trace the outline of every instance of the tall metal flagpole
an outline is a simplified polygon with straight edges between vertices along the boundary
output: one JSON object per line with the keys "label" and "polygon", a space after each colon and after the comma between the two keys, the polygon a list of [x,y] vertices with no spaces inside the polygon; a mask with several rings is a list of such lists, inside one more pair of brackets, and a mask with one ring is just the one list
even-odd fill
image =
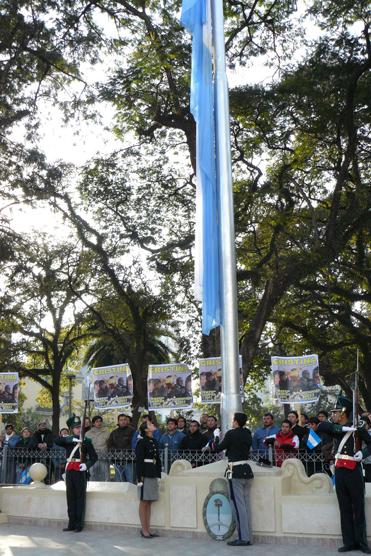
{"label": "tall metal flagpole", "polygon": [[221,311],[222,315],[221,338],[221,352],[223,365],[222,376],[221,417],[223,433],[231,427],[233,413],[241,410],[239,367],[237,304],[236,266],[234,220],[232,182],[228,86],[226,77],[223,0],[211,0],[215,74],[215,97],[217,164],[217,177],[219,186],[220,204],[221,282]]}

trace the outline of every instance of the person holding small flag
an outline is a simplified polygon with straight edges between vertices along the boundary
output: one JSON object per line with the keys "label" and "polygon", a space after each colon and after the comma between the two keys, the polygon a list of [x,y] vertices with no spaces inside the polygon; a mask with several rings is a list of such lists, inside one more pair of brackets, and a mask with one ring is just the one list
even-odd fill
{"label": "person holding small flag", "polygon": [[309,477],[316,473],[320,473],[323,471],[322,466],[322,438],[317,432],[319,421],[317,417],[311,417],[308,424],[309,430],[307,434],[303,438],[302,445],[309,457],[305,462],[306,472]]}
{"label": "person holding small flag", "polygon": [[311,457],[306,462],[306,470],[308,477],[316,473],[325,472],[331,476],[330,467],[330,463],[333,458],[333,438],[326,433],[318,431],[318,427],[321,421],[318,417],[311,417],[309,420],[308,426],[310,430],[303,438],[303,447]]}

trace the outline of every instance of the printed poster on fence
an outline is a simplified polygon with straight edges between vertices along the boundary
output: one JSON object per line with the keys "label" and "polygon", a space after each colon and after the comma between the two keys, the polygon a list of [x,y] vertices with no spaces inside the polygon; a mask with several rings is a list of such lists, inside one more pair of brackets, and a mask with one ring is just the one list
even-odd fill
{"label": "printed poster on fence", "polygon": [[0,372],[0,414],[13,414],[18,413],[18,406],[19,384],[19,377],[18,373],[14,372]]}
{"label": "printed poster on fence", "polygon": [[131,404],[133,395],[133,381],[131,372],[128,364],[120,364],[111,366],[91,368],[91,380],[93,384],[94,392],[94,402],[95,408],[100,410],[115,409],[126,407]]}
{"label": "printed poster on fence", "polygon": [[271,361],[271,367],[273,375],[273,396],[283,404],[306,403],[313,403],[317,402],[320,394],[321,386],[319,371],[318,355],[313,354],[296,357],[290,357],[272,356]]}
{"label": "printed poster on fence", "polygon": [[[210,404],[220,403],[221,399],[222,381],[222,362],[221,357],[216,357],[214,358],[199,359],[199,371],[200,383],[201,403]],[[240,378],[240,392],[242,397],[244,391],[244,385],[242,367],[242,355],[239,356]]]}
{"label": "printed poster on fence", "polygon": [[186,364],[174,363],[175,364],[149,365],[148,380],[148,406],[150,410],[166,408],[179,409],[187,409],[192,407],[193,401],[191,372]]}

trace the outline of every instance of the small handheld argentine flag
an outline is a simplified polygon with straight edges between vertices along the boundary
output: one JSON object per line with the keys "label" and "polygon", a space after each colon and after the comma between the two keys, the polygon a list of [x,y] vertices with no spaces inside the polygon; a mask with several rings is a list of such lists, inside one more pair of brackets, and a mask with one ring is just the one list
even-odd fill
{"label": "small handheld argentine flag", "polygon": [[307,443],[307,447],[310,449],[314,449],[317,445],[321,443],[321,439],[319,435],[312,429],[311,429],[308,436]]}

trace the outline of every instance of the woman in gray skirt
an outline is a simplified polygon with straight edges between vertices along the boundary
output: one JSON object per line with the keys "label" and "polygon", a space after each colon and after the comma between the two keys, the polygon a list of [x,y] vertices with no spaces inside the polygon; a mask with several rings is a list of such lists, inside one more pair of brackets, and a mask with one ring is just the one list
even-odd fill
{"label": "woman in gray skirt", "polygon": [[148,419],[147,422],[143,423],[140,428],[140,438],[136,447],[136,465],[138,484],[140,497],[139,510],[139,515],[142,528],[141,537],[149,539],[159,536],[150,532],[151,503],[159,498],[159,489],[158,480],[161,476],[161,462],[157,442],[153,438],[153,433],[157,427]]}

